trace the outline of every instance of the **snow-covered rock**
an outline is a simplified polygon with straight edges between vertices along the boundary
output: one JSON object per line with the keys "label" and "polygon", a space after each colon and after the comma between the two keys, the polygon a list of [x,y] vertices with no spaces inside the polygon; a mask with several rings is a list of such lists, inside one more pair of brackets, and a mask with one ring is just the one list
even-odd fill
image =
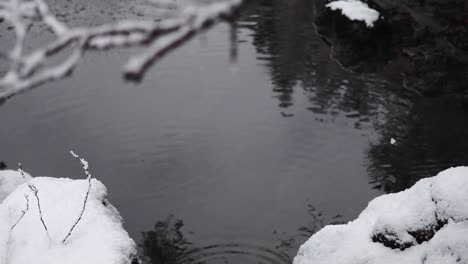
{"label": "snow-covered rock", "polygon": [[373,200],[357,219],[344,225],[327,226],[310,238],[300,249],[294,260],[294,264],[362,264],[399,264],[403,263],[420,264],[453,264],[468,263],[468,166],[449,169],[440,173],[436,177],[419,180],[412,188],[399,193],[383,195]]}
{"label": "snow-covered rock", "polygon": [[[129,264],[136,253],[135,243],[129,236],[122,226],[122,220],[118,212],[106,199],[107,191],[104,185],[96,179],[91,179],[91,187],[85,209],[82,217],[64,244],[63,241],[81,214],[83,204],[88,188],[88,181],[63,178],[36,177],[16,188],[0,205],[0,264],[94,264]],[[2,179],[10,178],[14,173],[1,171]],[[8,182],[10,190],[19,181],[4,181]],[[34,193],[35,188],[38,192]]]}
{"label": "snow-covered rock", "polygon": [[339,0],[330,2],[326,6],[334,11],[340,9],[342,14],[351,20],[360,21],[364,22],[368,27],[373,27],[375,22],[378,20],[380,15],[379,12],[374,9],[370,8],[367,4],[362,2],[358,0]]}
{"label": "snow-covered rock", "polygon": [[8,170],[0,170],[0,203],[11,193],[20,185],[24,183],[26,181],[28,181],[33,178],[28,174],[29,173],[24,172],[24,179],[23,176],[18,171]]}

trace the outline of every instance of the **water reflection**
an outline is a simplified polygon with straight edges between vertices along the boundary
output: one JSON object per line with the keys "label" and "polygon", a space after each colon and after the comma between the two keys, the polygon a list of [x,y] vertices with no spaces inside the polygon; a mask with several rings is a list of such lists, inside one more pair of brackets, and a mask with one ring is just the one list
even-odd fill
{"label": "water reflection", "polygon": [[[289,263],[302,242],[326,224],[344,220],[338,214],[335,219],[332,213],[339,212],[349,219],[354,218],[377,193],[367,186],[367,175],[372,186],[387,193],[410,186],[418,178],[431,175],[434,170],[448,165],[450,160],[462,164],[465,159],[465,115],[456,110],[447,112],[447,106],[437,106],[431,101],[418,102],[398,96],[387,82],[378,79],[364,78],[345,71],[329,57],[329,48],[314,31],[310,0],[269,0],[253,4],[239,23],[242,41],[238,72],[223,71],[227,65],[218,63],[226,57],[225,29],[220,28],[211,39],[209,48],[199,48],[195,42],[160,66],[149,80],[136,89],[123,84],[111,72],[121,56],[118,52],[104,58],[89,58],[85,67],[72,78],[53,84],[47,89],[25,94],[0,107],[4,125],[0,131],[2,158],[10,165],[19,160],[33,165],[35,174],[65,176],[76,164],[63,157],[64,150],[76,147],[97,165],[96,172],[108,186],[116,205],[127,223],[129,233],[136,239],[140,234],[141,226],[155,226],[143,234],[141,247],[146,263]],[[199,231],[211,238],[191,235],[184,227],[190,223],[203,223]],[[302,206],[305,197],[311,197],[327,214],[310,205],[308,219]],[[161,212],[185,215],[184,221],[171,217],[152,223]],[[389,145],[390,138],[397,138],[397,144]],[[227,233],[222,237],[216,237],[220,230]],[[361,156],[367,146],[367,159]],[[44,149],[48,149],[48,155],[39,155]],[[274,93],[275,99],[265,98]]]}
{"label": "water reflection", "polygon": [[284,108],[291,107],[294,103],[294,93],[302,92],[309,101],[307,109],[317,114],[336,115],[340,112],[346,113],[347,117],[356,118],[356,127],[360,127],[360,123],[370,121],[371,117],[377,117],[390,107],[393,97],[390,84],[382,80],[354,75],[343,69],[329,56],[330,50],[324,41],[315,31],[314,2],[305,0],[285,1],[278,0],[258,3],[249,11],[257,15],[246,15],[243,26],[253,31],[254,43],[259,55],[258,60],[263,61],[270,74],[275,96],[279,101],[279,107]]}
{"label": "water reflection", "polygon": [[186,240],[181,230],[184,225],[183,221],[179,219],[175,219],[173,216],[169,216],[167,219],[156,222],[153,230],[142,233],[143,238],[141,246],[144,254],[148,259],[144,260],[148,263],[159,264],[166,264],[185,263],[180,260],[184,259],[193,263],[194,261],[188,257],[189,246],[192,244]]}
{"label": "water reflection", "polygon": [[143,252],[143,263],[159,264],[206,263],[237,263],[287,264],[291,263],[300,245],[326,225],[344,224],[343,217],[339,214],[329,216],[311,204],[307,204],[307,212],[309,216],[305,224],[298,228],[296,233],[280,232],[276,230],[272,232],[276,239],[271,248],[247,243],[221,243],[205,245],[196,242],[196,235],[192,232],[188,232],[184,227],[184,221],[171,215],[165,219],[157,221],[153,230],[142,233],[142,241],[140,245]]}
{"label": "water reflection", "polygon": [[277,237],[279,243],[275,248],[282,251],[288,251],[291,253],[291,257],[294,257],[300,245],[301,245],[308,239],[313,235],[319,231],[324,227],[328,225],[334,225],[345,224],[346,222],[341,214],[337,214],[333,216],[328,216],[322,211],[318,209],[312,204],[307,204],[307,212],[309,216],[307,223],[297,229],[298,232],[296,234],[278,233],[276,230],[274,233]]}
{"label": "water reflection", "polygon": [[[307,82],[311,79],[319,79],[318,82],[324,82],[328,77],[320,74],[318,76],[316,69],[318,56],[316,47],[320,44],[314,35],[314,27],[313,22],[314,18],[311,14],[312,6],[312,1],[295,1],[260,1],[251,7],[249,11],[255,15],[248,15],[244,22],[243,26],[252,30],[254,37],[253,43],[257,50],[258,54],[257,59],[264,62],[270,73],[274,91],[279,101],[279,106],[285,108],[292,105],[292,94],[300,82]],[[326,67],[325,64],[320,67]]]}
{"label": "water reflection", "polygon": [[342,219],[342,215],[338,214],[327,218],[322,211],[318,210],[314,205],[308,204],[308,213],[310,217],[307,224],[303,226],[298,229],[300,232],[300,236],[308,238],[317,232],[322,228],[327,225],[336,225],[346,223]]}
{"label": "water reflection", "polygon": [[183,221],[170,215],[167,219],[156,222],[153,230],[142,233],[143,237],[141,245],[144,256],[143,263],[159,264],[208,263],[219,263],[219,259],[226,263],[232,263],[231,261],[244,257],[244,261],[252,261],[252,263],[257,263],[280,264],[291,263],[291,258],[280,251],[261,246],[244,243],[225,243],[200,246],[196,246],[186,238],[187,234],[181,229],[185,226]]}
{"label": "water reflection", "polygon": [[[358,75],[341,68],[340,64],[330,57],[330,49],[316,31],[314,24],[316,20],[313,1],[302,0],[286,1],[258,1],[245,16],[242,26],[251,30],[259,61],[265,66],[271,77],[273,95],[278,99],[282,117],[292,117],[298,107],[303,107],[313,112],[313,118],[320,122],[332,122],[337,117],[345,117],[356,129],[377,132],[377,136],[369,136],[369,146],[366,152],[369,182],[373,188],[386,192],[396,192],[407,188],[423,177],[429,177],[451,166],[458,166],[468,163],[466,136],[468,129],[467,115],[458,104],[458,98],[431,99],[410,97],[400,85],[369,75]],[[397,138],[398,143],[394,145],[390,144],[390,138]]]}
{"label": "water reflection", "polygon": [[[454,99],[449,97],[442,98],[422,99],[417,100],[410,114],[400,114],[388,122],[381,129],[381,138],[370,146],[367,152],[368,168],[371,184],[376,188],[386,192],[397,192],[410,187],[419,179],[436,175],[438,172],[454,166],[468,165],[468,143],[465,139],[468,135],[468,117],[458,104],[454,104]],[[390,137],[397,135],[397,141],[395,145],[390,145]]]}

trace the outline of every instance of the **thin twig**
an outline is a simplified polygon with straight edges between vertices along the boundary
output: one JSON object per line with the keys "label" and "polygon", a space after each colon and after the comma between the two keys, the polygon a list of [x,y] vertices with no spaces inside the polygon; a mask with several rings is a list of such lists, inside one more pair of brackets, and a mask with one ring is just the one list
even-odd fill
{"label": "thin twig", "polygon": [[49,239],[50,240],[51,238],[49,233],[48,230],[47,226],[43,218],[43,216],[40,201],[38,194],[39,191],[36,186],[31,183],[29,183],[28,186],[32,191],[36,198],[37,202],[37,204],[39,212],[40,219],[43,226],[46,232]]}
{"label": "thin twig", "polygon": [[71,155],[77,159],[78,159],[83,168],[84,172],[87,177],[88,184],[88,188],[84,199],[82,209],[79,216],[71,228],[66,236],[62,241],[63,245],[71,235],[73,231],[78,224],[80,222],[85,211],[87,202],[91,188],[91,175],[88,170],[89,166],[88,163],[85,159],[81,158],[76,154],[72,151],[70,151]]}
{"label": "thin twig", "polygon": [[21,174],[23,179],[25,180],[23,181],[26,181],[25,174],[24,176],[24,171],[21,163],[18,163],[19,167],[18,168],[19,173]]}
{"label": "thin twig", "polygon": [[16,222],[11,228],[10,230],[13,230],[22,219],[26,213],[29,209],[29,199],[27,195],[24,196],[26,200],[26,209],[24,210],[22,210],[22,214]]}

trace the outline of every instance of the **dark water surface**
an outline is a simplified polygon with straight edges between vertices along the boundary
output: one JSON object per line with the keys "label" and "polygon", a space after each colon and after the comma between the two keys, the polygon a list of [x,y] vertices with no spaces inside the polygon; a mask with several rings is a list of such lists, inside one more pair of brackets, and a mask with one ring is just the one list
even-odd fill
{"label": "dark water surface", "polygon": [[[239,23],[239,57],[236,65],[229,62],[229,27],[220,26],[178,50],[153,68],[140,85],[125,83],[120,76],[122,65],[129,53],[121,50],[89,54],[70,78],[46,85],[8,100],[0,108],[0,159],[13,166],[20,160],[31,174],[58,177],[83,178],[80,166],[68,153],[71,148],[90,161],[92,174],[108,186],[110,199],[125,220],[125,228],[140,245],[141,256],[154,263],[290,263],[300,244],[325,224],[350,220],[356,217],[372,198],[383,193],[399,191],[410,186],[420,178],[430,176],[447,167],[466,164],[468,160],[468,117],[458,106],[443,99],[410,99],[399,95],[400,86],[374,76],[364,77],[347,72],[329,57],[329,48],[315,32],[312,1],[277,1],[252,4],[244,13]],[[106,0],[97,7],[82,4],[84,13],[69,20],[77,23],[91,11],[106,15],[110,7],[126,6],[122,2]],[[394,146],[389,143],[392,137],[398,141]]]}

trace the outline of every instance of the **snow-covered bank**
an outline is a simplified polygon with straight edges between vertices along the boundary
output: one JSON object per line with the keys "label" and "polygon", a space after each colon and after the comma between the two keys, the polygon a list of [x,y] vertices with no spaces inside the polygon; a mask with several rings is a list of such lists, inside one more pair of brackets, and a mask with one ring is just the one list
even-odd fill
{"label": "snow-covered bank", "polygon": [[0,169],[0,203],[11,193],[20,185],[27,181],[31,180],[32,178],[28,173],[24,172],[24,177],[17,171],[9,170],[5,170],[1,171]]}
{"label": "snow-covered bank", "polygon": [[357,219],[345,225],[327,226],[310,238],[300,249],[294,260],[294,264],[358,264],[362,263],[373,264],[399,264],[404,263],[445,264],[468,263],[468,167],[459,167],[446,170],[432,178],[422,179],[411,188],[399,193],[384,195],[373,200]]}
{"label": "snow-covered bank", "polygon": [[[83,203],[88,189],[88,181],[63,178],[36,177],[16,188],[0,205],[0,264],[29,264],[33,263],[42,264],[76,264],[80,263],[85,264],[129,264],[136,253],[135,243],[129,236],[122,226],[122,220],[118,212],[106,199],[107,191],[104,185],[96,179],[91,179],[91,186],[85,210],[80,220],[66,241],[62,243],[79,217],[83,207]],[[0,179],[10,187],[24,181],[20,174],[10,171],[0,171]],[[2,186],[2,190],[8,190]]]}
{"label": "snow-covered bank", "polygon": [[373,27],[375,22],[378,20],[380,15],[379,12],[371,8],[365,3],[358,0],[336,0],[338,1],[333,1],[326,5],[329,8],[334,11],[340,9],[342,14],[351,20],[360,21],[364,22],[368,27]]}

